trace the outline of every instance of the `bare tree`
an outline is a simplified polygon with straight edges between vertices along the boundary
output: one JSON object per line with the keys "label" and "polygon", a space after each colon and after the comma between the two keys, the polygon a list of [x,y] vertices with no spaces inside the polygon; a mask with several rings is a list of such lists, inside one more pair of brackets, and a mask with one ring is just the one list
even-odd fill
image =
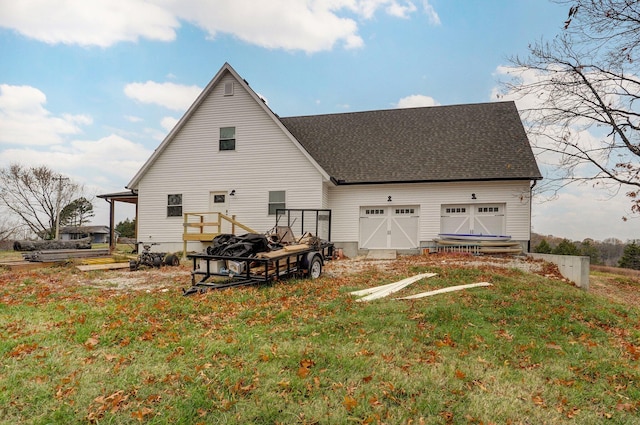
{"label": "bare tree", "polygon": [[82,193],[83,187],[71,181],[45,166],[27,168],[17,164],[13,164],[8,167],[0,170],[0,202],[18,218],[20,222],[29,228],[31,232],[44,238],[52,239],[56,233],[56,227],[61,209]]}
{"label": "bare tree", "polygon": [[541,41],[530,45],[528,58],[512,57],[511,79],[504,81],[501,95],[523,99],[523,117],[538,157],[555,165],[555,172],[546,179],[554,190],[575,182],[587,183],[614,191],[625,188],[632,202],[631,211],[640,214],[640,109],[637,101],[640,97],[640,0],[556,0],[556,3],[568,5],[568,15],[561,34],[551,41]]}

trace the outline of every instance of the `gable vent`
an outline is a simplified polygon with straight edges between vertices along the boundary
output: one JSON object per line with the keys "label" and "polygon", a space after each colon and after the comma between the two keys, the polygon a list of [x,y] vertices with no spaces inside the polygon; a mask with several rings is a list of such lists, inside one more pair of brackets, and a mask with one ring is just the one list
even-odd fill
{"label": "gable vent", "polygon": [[233,87],[233,82],[225,82],[224,87],[224,95],[227,96],[231,96],[233,95],[233,91],[234,85]]}

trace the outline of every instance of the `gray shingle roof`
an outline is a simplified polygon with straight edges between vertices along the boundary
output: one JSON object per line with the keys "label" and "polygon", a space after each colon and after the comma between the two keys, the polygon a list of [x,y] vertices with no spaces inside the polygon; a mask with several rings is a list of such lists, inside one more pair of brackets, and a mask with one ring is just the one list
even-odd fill
{"label": "gray shingle roof", "polygon": [[327,172],[334,180],[344,184],[384,183],[392,182],[538,179],[542,178],[514,102],[488,103],[416,108],[281,118],[281,121],[308,152]]}

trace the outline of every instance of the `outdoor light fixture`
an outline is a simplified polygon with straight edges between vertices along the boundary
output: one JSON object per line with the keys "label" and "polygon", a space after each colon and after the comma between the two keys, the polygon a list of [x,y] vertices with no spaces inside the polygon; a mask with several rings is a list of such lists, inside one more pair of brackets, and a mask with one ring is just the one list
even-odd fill
{"label": "outdoor light fixture", "polygon": [[230,196],[234,196],[236,191],[235,190],[234,188],[233,190],[231,190],[229,194]]}
{"label": "outdoor light fixture", "polygon": [[390,202],[392,202],[392,197],[390,196],[389,195],[387,201]]}
{"label": "outdoor light fixture", "polygon": [[471,194],[471,199],[474,200],[478,199],[476,198],[476,194],[474,193]]}

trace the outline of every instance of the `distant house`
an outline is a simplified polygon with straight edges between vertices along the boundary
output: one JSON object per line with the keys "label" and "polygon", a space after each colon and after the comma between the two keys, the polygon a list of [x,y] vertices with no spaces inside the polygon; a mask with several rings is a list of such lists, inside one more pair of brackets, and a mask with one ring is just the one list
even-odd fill
{"label": "distant house", "polygon": [[332,213],[331,240],[349,256],[380,248],[411,252],[434,246],[438,233],[508,234],[528,248],[531,224],[531,189],[541,176],[514,102],[503,102],[371,111],[282,118],[275,114],[229,64],[225,64],[129,183],[127,195],[137,194],[137,240],[162,243],[162,250],[181,250],[185,238],[189,250],[202,250],[210,240],[184,237],[185,216],[192,212],[218,212],[235,217],[240,222],[261,232],[274,227],[276,208],[329,209]]}
{"label": "distant house", "polygon": [[63,226],[60,228],[59,235],[61,240],[72,240],[83,239],[87,237],[91,237],[91,243],[109,243],[110,235],[109,226]]}

